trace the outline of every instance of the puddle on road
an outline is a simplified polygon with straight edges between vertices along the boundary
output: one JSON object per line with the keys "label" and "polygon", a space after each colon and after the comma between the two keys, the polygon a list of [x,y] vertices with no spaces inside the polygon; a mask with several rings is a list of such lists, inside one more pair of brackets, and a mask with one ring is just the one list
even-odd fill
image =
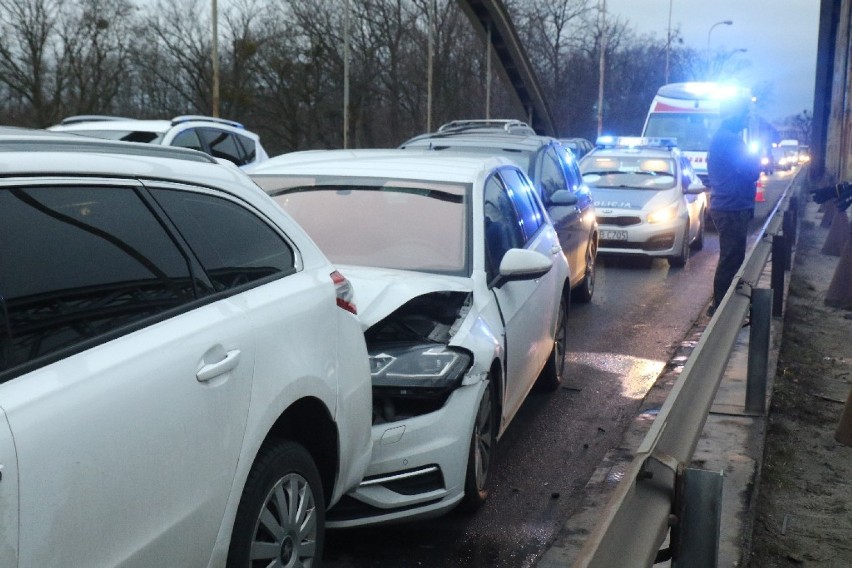
{"label": "puddle on road", "polygon": [[568,353],[569,362],[586,366],[617,377],[621,384],[623,396],[635,399],[640,399],[644,397],[650,387],[665,367],[665,362],[618,354],[606,353]]}

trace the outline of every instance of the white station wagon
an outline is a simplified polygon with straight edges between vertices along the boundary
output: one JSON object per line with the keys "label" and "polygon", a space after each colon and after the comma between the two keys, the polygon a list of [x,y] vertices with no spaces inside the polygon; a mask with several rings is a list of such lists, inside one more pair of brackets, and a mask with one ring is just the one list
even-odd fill
{"label": "white station wagon", "polygon": [[329,512],[329,526],[340,527],[380,523],[438,515],[460,504],[474,510],[486,499],[496,443],[536,382],[553,390],[562,382],[566,343],[566,319],[570,296],[569,269],[557,236],[529,179],[516,165],[502,158],[401,150],[303,151],[274,158],[248,172],[277,202],[300,223],[352,284],[369,349],[373,386],[373,456],[364,481]]}
{"label": "white station wagon", "polygon": [[3,568],[104,567],[310,566],[322,556],[325,509],[360,482],[370,459],[371,386],[366,345],[346,281],[297,224],[238,169],[191,150],[0,128],[0,393],[0,564]]}

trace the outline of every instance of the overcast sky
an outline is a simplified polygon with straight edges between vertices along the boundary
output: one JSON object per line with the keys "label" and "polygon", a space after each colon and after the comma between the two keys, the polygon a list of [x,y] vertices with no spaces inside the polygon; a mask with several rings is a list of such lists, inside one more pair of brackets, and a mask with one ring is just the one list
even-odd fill
{"label": "overcast sky", "polygon": [[717,25],[710,35],[711,50],[726,50],[747,49],[747,53],[737,53],[735,57],[746,59],[751,63],[741,76],[744,86],[752,87],[765,81],[773,86],[773,100],[764,112],[767,119],[774,120],[801,113],[805,108],[811,113],[813,104],[819,13],[819,0],[606,0],[607,13],[623,17],[638,33],[650,33],[666,38],[670,5],[672,17],[672,29],[679,27],[686,46],[706,51],[710,29],[717,22],[731,20],[733,25]]}

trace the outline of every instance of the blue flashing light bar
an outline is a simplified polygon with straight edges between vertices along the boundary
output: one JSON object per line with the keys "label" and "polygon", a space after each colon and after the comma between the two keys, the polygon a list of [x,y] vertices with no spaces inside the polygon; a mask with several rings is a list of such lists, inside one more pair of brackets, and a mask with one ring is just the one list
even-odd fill
{"label": "blue flashing light bar", "polygon": [[645,137],[623,136],[619,137],[611,136],[599,136],[596,141],[597,148],[646,148],[669,149],[677,147],[677,139],[672,137]]}

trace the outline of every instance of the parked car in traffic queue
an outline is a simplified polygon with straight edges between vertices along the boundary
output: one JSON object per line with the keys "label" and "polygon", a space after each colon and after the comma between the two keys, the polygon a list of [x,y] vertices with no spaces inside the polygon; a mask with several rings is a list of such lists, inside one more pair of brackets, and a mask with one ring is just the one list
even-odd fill
{"label": "parked car in traffic queue", "polygon": [[598,245],[598,231],[593,200],[581,176],[575,156],[555,138],[538,135],[527,123],[510,119],[455,120],[443,125],[436,132],[417,135],[400,146],[405,149],[499,156],[511,160],[529,176],[556,230],[571,270],[572,300],[587,304],[593,298],[595,279],[595,267]]}
{"label": "parked car in traffic queue", "polygon": [[600,230],[600,253],[627,255],[638,255],[666,258],[673,267],[683,267],[687,262],[691,251],[703,248],[706,218],[704,213],[707,206],[706,188],[695,173],[689,161],[677,148],[675,140],[662,138],[603,137],[598,140],[597,147],[581,160],[580,168],[596,203],[597,219]]}
{"label": "parked car in traffic queue", "polygon": [[352,284],[368,345],[373,384],[373,456],[364,481],[329,513],[329,526],[348,527],[434,517],[459,505],[472,510],[482,505],[489,492],[496,445],[535,383],[554,391],[563,380],[566,346],[566,320],[570,296],[569,268],[556,234],[529,179],[514,162],[489,156],[404,150],[302,151],[276,157],[250,171],[251,177],[300,223]]}
{"label": "parked car in traffic queue", "polygon": [[105,139],[179,147],[197,150],[231,162],[240,167],[244,167],[264,161],[268,156],[257,134],[248,130],[239,122],[220,118],[197,115],[187,115],[177,116],[169,120],[157,120],[135,119],[105,115],[78,115],[64,118],[60,124],[49,127],[48,130]]}
{"label": "parked car in traffic queue", "polygon": [[360,483],[370,458],[371,385],[366,346],[348,283],[299,226],[240,170],[197,151],[0,127],[0,399],[0,566],[21,568],[83,566],[189,566],[317,565],[323,550],[325,509]]}

